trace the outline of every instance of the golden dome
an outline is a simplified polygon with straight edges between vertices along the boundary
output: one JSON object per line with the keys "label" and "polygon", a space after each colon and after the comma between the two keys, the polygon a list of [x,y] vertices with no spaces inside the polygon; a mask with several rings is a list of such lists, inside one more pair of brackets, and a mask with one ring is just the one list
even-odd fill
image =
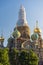
{"label": "golden dome", "polygon": [[26,38],[30,38],[30,28],[27,26],[21,26],[19,27],[16,28],[20,31],[21,34],[21,37]]}
{"label": "golden dome", "polygon": [[39,28],[35,28],[34,31],[36,33],[41,33],[41,30]]}
{"label": "golden dome", "polygon": [[36,26],[34,30],[35,33],[41,33],[41,31],[39,27],[38,26],[38,21],[36,21]]}

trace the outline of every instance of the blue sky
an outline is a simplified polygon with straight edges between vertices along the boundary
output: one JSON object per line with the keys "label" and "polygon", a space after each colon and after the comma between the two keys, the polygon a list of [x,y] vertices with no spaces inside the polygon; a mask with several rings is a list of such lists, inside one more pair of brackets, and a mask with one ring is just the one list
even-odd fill
{"label": "blue sky", "polygon": [[39,22],[39,27],[41,28],[42,32],[42,38],[43,36],[43,0],[0,0],[0,36],[3,30],[3,34],[5,38],[4,45],[5,46],[6,46],[8,42],[7,41],[11,34],[15,26],[18,19],[18,13],[21,5],[23,5],[24,6],[26,11],[27,17],[26,16],[30,29],[32,33],[35,26],[36,20],[40,21]]}

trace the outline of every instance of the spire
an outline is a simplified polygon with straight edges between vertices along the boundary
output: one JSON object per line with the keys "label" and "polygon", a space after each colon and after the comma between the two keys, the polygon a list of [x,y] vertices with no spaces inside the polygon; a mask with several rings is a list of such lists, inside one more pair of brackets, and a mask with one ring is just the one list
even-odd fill
{"label": "spire", "polygon": [[19,15],[19,19],[26,19],[26,15],[25,8],[24,9],[23,5],[20,6]]}
{"label": "spire", "polygon": [[19,11],[18,21],[17,22],[17,26],[28,26],[26,18],[26,12],[24,7],[22,6],[24,5],[21,5]]}
{"label": "spire", "polygon": [[36,28],[38,28],[38,19],[36,22]]}

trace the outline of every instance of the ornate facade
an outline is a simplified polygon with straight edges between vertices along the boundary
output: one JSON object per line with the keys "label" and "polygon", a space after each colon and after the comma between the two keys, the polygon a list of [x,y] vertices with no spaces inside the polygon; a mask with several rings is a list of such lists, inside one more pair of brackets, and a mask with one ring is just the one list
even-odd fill
{"label": "ornate facade", "polygon": [[38,21],[36,21],[36,28],[35,26],[34,31],[32,35],[30,37],[30,29],[27,22],[26,18],[26,14],[25,9],[23,6],[21,6],[19,11],[19,15],[18,20],[16,24],[16,27],[15,27],[11,37],[8,39],[8,43],[7,47],[11,48],[15,48],[20,50],[23,49],[28,49],[26,50],[32,49],[36,52],[41,60],[43,60],[43,40],[41,36],[41,31],[39,27],[38,26]]}

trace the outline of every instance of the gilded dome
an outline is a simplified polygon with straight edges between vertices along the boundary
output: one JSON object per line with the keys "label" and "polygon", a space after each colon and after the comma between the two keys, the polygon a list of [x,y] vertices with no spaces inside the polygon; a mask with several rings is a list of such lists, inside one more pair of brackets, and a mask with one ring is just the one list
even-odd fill
{"label": "gilded dome", "polygon": [[19,26],[21,27],[17,27],[17,28],[21,34],[21,37],[26,38],[30,38],[30,28],[27,26]]}
{"label": "gilded dome", "polygon": [[41,33],[41,30],[39,28],[35,28],[34,31],[36,33]]}
{"label": "gilded dome", "polygon": [[36,26],[34,30],[35,33],[41,33],[41,31],[39,27],[38,26],[38,21],[36,21]]}

